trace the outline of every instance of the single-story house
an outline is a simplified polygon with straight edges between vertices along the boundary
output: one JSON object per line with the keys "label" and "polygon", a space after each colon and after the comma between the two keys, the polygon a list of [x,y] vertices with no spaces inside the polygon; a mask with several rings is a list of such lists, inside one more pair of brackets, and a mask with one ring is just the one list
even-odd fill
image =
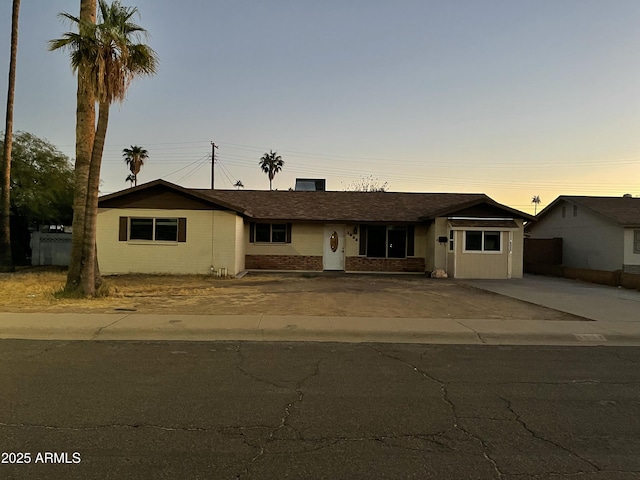
{"label": "single-story house", "polygon": [[627,273],[640,274],[640,199],[626,195],[621,197],[573,196],[560,196],[537,215],[536,222],[526,226],[527,234],[532,238],[562,238],[562,257],[564,266],[591,270],[614,271],[622,270]]}
{"label": "single-story house", "polygon": [[534,219],[529,215],[500,204],[483,194],[318,191],[279,191],[213,190],[186,188],[161,180],[152,182],[101,197],[99,201],[98,226],[98,252],[101,271],[106,274],[146,273],[206,274],[222,272],[233,276],[245,270],[297,271],[394,272],[423,273],[442,268],[453,278],[517,278],[523,275],[523,223]]}

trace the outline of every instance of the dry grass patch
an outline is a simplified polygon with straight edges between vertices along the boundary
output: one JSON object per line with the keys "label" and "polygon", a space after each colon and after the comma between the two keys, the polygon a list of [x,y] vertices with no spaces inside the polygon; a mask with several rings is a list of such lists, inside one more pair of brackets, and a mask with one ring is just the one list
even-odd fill
{"label": "dry grass patch", "polygon": [[532,319],[563,320],[572,319],[565,314],[476,289],[454,280],[440,281],[421,276],[289,274],[249,274],[240,279],[223,279],[201,275],[126,275],[105,277],[107,296],[93,299],[75,298],[54,294],[65,285],[66,271],[30,269],[19,273],[0,275],[0,311],[9,312],[94,313],[119,313],[126,311],[148,314],[168,314],[233,315],[242,314],[383,317],[443,318],[452,319]]}
{"label": "dry grass patch", "polygon": [[27,304],[50,302],[54,299],[54,293],[59,290],[64,286],[66,278],[66,272],[60,271],[23,271],[0,276],[0,305]]}

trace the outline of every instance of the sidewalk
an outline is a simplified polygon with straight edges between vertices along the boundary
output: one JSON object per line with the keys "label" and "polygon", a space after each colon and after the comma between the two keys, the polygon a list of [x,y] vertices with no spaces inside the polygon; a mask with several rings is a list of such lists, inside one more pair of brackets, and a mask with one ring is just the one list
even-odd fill
{"label": "sidewalk", "polygon": [[537,345],[640,345],[640,322],[622,322],[523,320],[389,318],[299,316],[249,315],[215,315],[83,314],[49,314],[45,313],[25,314],[0,313],[0,338],[55,340],[92,340],[97,341],[120,340],[158,340],[201,341],[224,340],[356,342],[455,344]]}

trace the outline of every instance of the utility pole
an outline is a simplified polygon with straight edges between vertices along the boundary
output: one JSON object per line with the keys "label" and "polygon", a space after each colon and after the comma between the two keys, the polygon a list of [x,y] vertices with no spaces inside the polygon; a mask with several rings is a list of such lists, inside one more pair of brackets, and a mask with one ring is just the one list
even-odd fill
{"label": "utility pole", "polygon": [[212,157],[211,178],[211,189],[214,190],[215,186],[214,187],[215,178],[214,174],[215,160],[215,149],[219,148],[218,147],[214,142],[211,142],[212,150]]}

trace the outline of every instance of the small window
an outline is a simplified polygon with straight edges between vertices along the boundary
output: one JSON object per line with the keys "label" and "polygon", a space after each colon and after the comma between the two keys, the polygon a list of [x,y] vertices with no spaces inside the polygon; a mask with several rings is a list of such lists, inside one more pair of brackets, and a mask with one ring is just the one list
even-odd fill
{"label": "small window", "polygon": [[454,231],[452,230],[450,230],[449,235],[449,249],[450,251],[454,251]]}
{"label": "small window", "polygon": [[172,219],[163,218],[165,219],[155,219],[155,241],[177,241],[178,235],[178,221],[176,218]]}
{"label": "small window", "polygon": [[255,242],[264,242],[266,243],[271,241],[271,225],[263,223],[256,223],[255,226]]}
{"label": "small window", "polygon": [[287,228],[286,224],[273,224],[271,232],[271,241],[274,243],[286,243],[286,232]]}
{"label": "small window", "polygon": [[153,227],[153,219],[149,218],[131,218],[130,223],[130,233],[129,240],[145,240],[152,241],[154,228]]}
{"label": "small window", "polygon": [[291,224],[282,223],[284,224],[257,223],[253,225],[253,234],[250,240],[251,242],[264,243],[291,243],[290,235],[291,229]]}
{"label": "small window", "polygon": [[465,240],[464,251],[469,252],[501,252],[501,239],[502,233],[499,231],[465,231]]}
{"label": "small window", "polygon": [[501,233],[497,231],[489,232],[484,232],[484,251],[494,251],[498,252],[501,250],[500,241]]}
{"label": "small window", "polygon": [[634,253],[639,254],[640,254],[640,230],[635,230],[634,233]]}
{"label": "small window", "polygon": [[482,231],[465,231],[465,251],[482,251]]}
{"label": "small window", "polygon": [[575,205],[573,207],[573,217],[577,217],[578,213],[578,207],[579,206]]}
{"label": "small window", "polygon": [[[128,240],[137,240],[167,242],[185,241],[184,237],[186,232],[185,223],[185,219],[180,219],[183,224],[183,238],[179,238],[179,224],[180,222],[178,218],[130,218],[130,227]],[[123,235],[120,235],[120,240],[126,240],[126,230]],[[126,227],[126,222],[120,226],[121,230]]]}
{"label": "small window", "polygon": [[562,218],[565,218],[566,216],[566,206],[562,206]]}

